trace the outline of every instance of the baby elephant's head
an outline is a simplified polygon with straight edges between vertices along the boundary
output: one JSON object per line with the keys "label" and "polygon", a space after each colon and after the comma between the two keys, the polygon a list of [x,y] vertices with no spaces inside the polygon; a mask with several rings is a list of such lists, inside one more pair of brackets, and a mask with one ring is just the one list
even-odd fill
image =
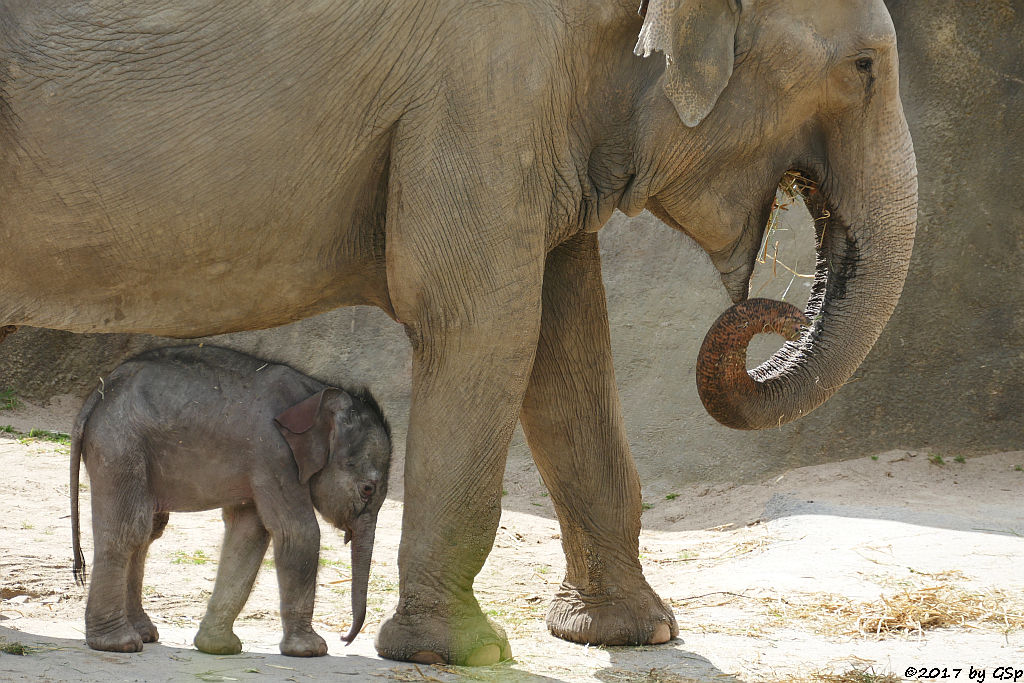
{"label": "baby elephant's head", "polygon": [[308,483],[313,504],[328,521],[345,532],[345,542],[351,542],[353,624],[349,634],[342,639],[350,643],[359,631],[365,617],[367,587],[378,511],[386,496],[392,448],[390,428],[377,402],[368,391],[350,393],[336,388],[328,388],[311,396],[277,416],[275,422],[291,449],[302,483]]}

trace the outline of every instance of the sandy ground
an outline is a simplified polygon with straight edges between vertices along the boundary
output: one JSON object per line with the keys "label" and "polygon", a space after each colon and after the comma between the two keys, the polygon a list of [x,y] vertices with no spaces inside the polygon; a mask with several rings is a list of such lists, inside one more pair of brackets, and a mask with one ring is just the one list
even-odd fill
{"label": "sandy ground", "polygon": [[[681,637],[663,646],[640,648],[583,647],[556,639],[547,633],[542,619],[564,569],[556,520],[536,473],[528,463],[509,462],[505,511],[494,549],[476,585],[482,607],[508,629],[515,661],[484,669],[410,666],[376,658],[372,643],[380,619],[396,597],[401,501],[389,500],[381,512],[367,626],[350,648],[338,641],[350,622],[348,554],[337,531],[324,527],[315,627],[328,639],[330,655],[312,661],[280,657],[276,581],[269,556],[236,629],[246,647],[242,656],[220,657],[199,653],[190,646],[213,584],[222,530],[218,512],[172,515],[166,534],[153,545],[148,565],[144,602],[162,637],[139,654],[119,655],[90,651],[83,642],[85,591],[72,583],[66,446],[0,433],[0,641],[30,646],[27,655],[0,654],[0,681],[107,681],[362,680],[685,681],[824,680],[825,674],[863,670],[904,675],[910,666],[961,681],[984,669],[988,681],[1024,666],[1024,451],[938,464],[925,453],[898,451],[846,462],[799,469],[756,486],[701,486],[666,492],[653,483],[646,488],[641,557],[648,580],[675,609]],[[955,613],[954,605],[979,605],[980,611],[958,626],[914,632],[878,630],[870,615],[892,613],[900,596],[938,597],[937,611]],[[83,483],[83,537],[87,558],[92,558],[87,479]]]}

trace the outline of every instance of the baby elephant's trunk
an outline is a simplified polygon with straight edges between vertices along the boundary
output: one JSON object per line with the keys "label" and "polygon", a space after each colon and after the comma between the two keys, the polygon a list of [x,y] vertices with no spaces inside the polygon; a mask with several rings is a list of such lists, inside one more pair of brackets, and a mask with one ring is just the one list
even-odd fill
{"label": "baby elephant's trunk", "polygon": [[348,644],[352,642],[363,626],[366,612],[368,584],[377,518],[377,513],[368,511],[359,517],[353,525],[352,532],[351,564],[352,570],[352,607],[353,621],[349,633],[341,639]]}

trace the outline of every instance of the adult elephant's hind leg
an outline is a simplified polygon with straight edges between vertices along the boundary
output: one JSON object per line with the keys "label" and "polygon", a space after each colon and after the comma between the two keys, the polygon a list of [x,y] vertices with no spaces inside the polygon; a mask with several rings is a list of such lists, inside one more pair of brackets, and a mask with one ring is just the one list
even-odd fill
{"label": "adult elephant's hind leg", "polygon": [[567,566],[567,574],[546,618],[552,634],[574,642],[610,645],[665,643],[678,632],[673,614],[646,582],[637,556],[642,507],[640,485],[625,433],[613,370],[606,308],[596,234],[584,234],[558,247],[548,256],[544,281],[542,325],[538,350],[520,418],[536,463],[549,490],[558,515]]}

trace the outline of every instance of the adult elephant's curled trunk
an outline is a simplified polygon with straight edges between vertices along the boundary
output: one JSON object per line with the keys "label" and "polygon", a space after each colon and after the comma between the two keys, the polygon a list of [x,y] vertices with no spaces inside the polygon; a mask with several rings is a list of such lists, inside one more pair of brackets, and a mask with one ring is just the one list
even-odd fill
{"label": "adult elephant's curled trunk", "polygon": [[736,428],[751,428],[749,420],[744,422],[740,402],[757,396],[762,390],[764,380],[759,377],[760,369],[749,374],[746,367],[746,348],[755,335],[763,333],[774,333],[796,342],[809,322],[804,313],[791,304],[770,299],[756,298],[743,301],[727,309],[713,324],[706,335],[698,355],[697,370],[698,392],[707,412],[724,425]]}
{"label": "adult elephant's curled trunk", "polygon": [[[862,190],[868,183],[850,183],[858,189],[842,193],[838,187],[843,179],[832,176],[822,189],[807,198],[812,215],[823,217],[816,222],[817,260],[815,280],[805,316],[789,304],[758,299],[741,302],[722,315],[709,331],[699,354],[697,369],[698,390],[707,412],[724,425],[739,429],[762,429],[780,426],[813,410],[846,383],[867,355],[896,306],[906,278],[915,231],[917,195],[916,172],[908,133],[897,146],[887,173],[874,176],[870,193]],[[756,333],[775,332],[790,340],[767,361],[749,373],[746,369],[746,345]],[[844,214],[858,217],[851,225],[844,220]]]}
{"label": "adult elephant's curled trunk", "polygon": [[368,585],[377,518],[377,513],[368,511],[357,518],[352,529],[351,565],[352,569],[351,593],[353,621],[349,633],[341,638],[346,644],[350,644],[358,634],[364,623],[366,611]]}

